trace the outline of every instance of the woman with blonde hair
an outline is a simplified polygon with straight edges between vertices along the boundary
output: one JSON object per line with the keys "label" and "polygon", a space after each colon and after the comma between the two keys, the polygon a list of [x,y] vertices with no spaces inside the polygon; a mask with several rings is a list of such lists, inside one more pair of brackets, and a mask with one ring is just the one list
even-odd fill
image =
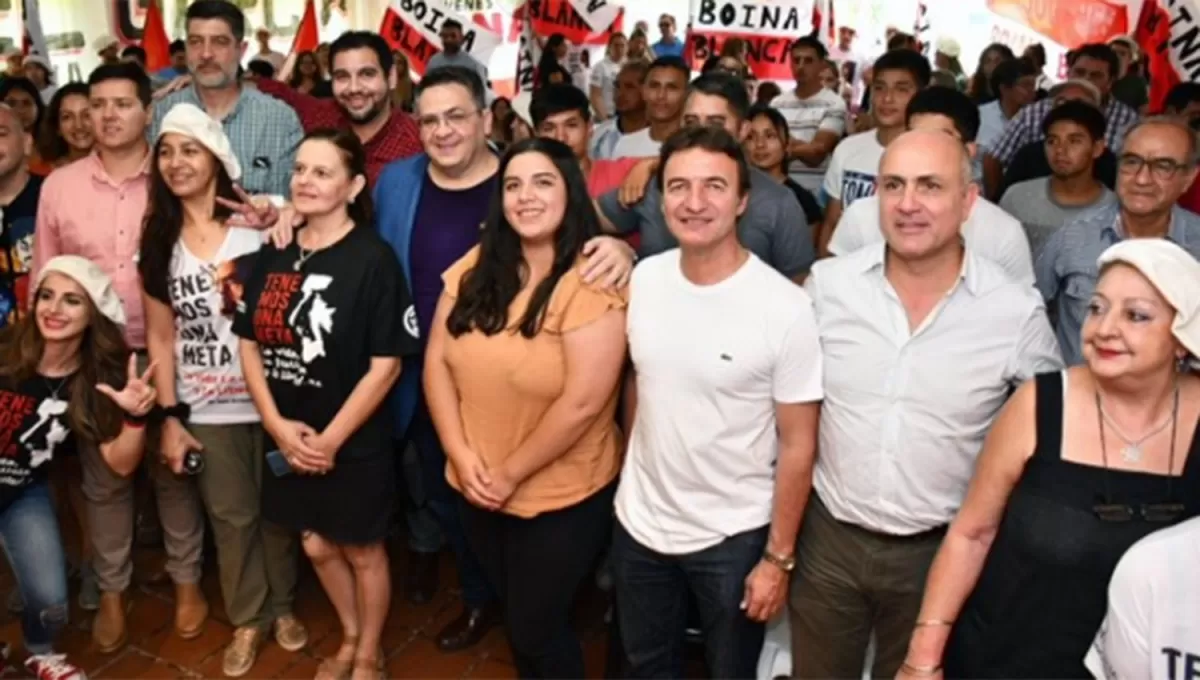
{"label": "woman with blonde hair", "polygon": [[395,87],[393,91],[393,105],[401,110],[412,113],[414,104],[414,92],[415,84],[412,79],[411,71],[408,59],[402,51],[396,50],[393,54],[397,78]]}
{"label": "woman with blonde hair", "polygon": [[963,506],[950,527],[930,571],[902,677],[1090,677],[1083,661],[1105,614],[1107,585],[1120,558],[1141,537],[1200,514],[1200,440],[1195,436],[1200,412],[1200,378],[1194,370],[1200,349],[1200,263],[1167,239],[1129,239],[1112,246],[1099,257],[1100,275],[1082,331],[1084,364],[1058,373],[1043,374],[1021,386],[1006,405],[988,435]]}

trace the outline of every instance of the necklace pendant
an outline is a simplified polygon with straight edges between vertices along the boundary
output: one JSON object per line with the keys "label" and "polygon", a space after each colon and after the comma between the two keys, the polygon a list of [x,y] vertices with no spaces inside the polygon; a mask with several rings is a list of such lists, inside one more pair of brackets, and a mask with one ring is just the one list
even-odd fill
{"label": "necklace pendant", "polygon": [[1123,461],[1127,463],[1137,463],[1141,462],[1142,456],[1142,450],[1139,446],[1132,444],[1122,448],[1121,453]]}
{"label": "necklace pendant", "polygon": [[297,259],[293,264],[293,271],[299,272],[304,262],[300,259]]}

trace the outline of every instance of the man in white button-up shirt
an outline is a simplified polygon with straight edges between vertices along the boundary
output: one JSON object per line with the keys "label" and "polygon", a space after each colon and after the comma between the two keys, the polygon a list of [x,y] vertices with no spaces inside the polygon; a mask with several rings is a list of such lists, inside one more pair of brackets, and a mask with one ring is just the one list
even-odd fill
{"label": "man in white button-up shirt", "polygon": [[885,152],[879,177],[880,219],[885,242],[818,263],[807,284],[816,309],[825,364],[825,390],[813,491],[797,547],[798,562],[789,601],[796,678],[861,677],[868,641],[874,631],[877,647],[872,677],[894,677],[902,664],[920,604],[926,574],[948,524],[959,508],[985,435],[1012,387],[1037,373],[1062,367],[1057,345],[1039,296],[1028,284],[1014,282],[999,265],[964,248],[961,229],[977,196],[968,155],[961,141],[945,131],[916,130],[898,137]]}

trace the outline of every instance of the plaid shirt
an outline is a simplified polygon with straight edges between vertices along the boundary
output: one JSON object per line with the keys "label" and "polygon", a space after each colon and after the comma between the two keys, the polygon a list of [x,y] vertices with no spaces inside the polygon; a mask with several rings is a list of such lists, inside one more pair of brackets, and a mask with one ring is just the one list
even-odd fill
{"label": "plaid shirt", "polygon": [[[1063,357],[1068,366],[1082,363],[1081,331],[1099,275],[1098,258],[1108,247],[1126,238],[1117,202],[1068,222],[1054,232],[1039,255],[1035,268],[1037,286],[1047,303],[1055,303],[1057,308],[1056,330]],[[1200,217],[1175,205],[1172,212],[1166,238],[1195,256],[1200,259]]]}
{"label": "plaid shirt", "polygon": [[[373,187],[384,166],[393,161],[422,153],[423,149],[417,125],[411,116],[397,107],[393,107],[393,111],[386,125],[365,143],[368,185]],[[322,128],[343,129],[352,123],[336,100],[319,98],[299,92],[282,82],[271,80],[260,80],[258,86],[261,91],[286,103],[296,111],[306,133]]]}
{"label": "plaid shirt", "polygon": [[[1054,105],[1054,100],[1047,98],[1028,105],[1019,111],[1007,124],[1002,135],[985,146],[985,152],[994,157],[1007,167],[1020,149],[1027,144],[1043,140],[1042,122]],[[1137,121],[1139,115],[1132,108],[1110,97],[1104,111],[1107,120],[1106,133],[1106,144],[1115,153],[1119,153],[1127,129]]]}
{"label": "plaid shirt", "polygon": [[[296,149],[304,136],[297,114],[288,106],[264,94],[244,87],[234,107],[221,121],[234,153],[242,167],[241,186],[252,195],[288,196]],[[165,97],[154,105],[153,118],[149,131],[149,139],[152,146],[157,138],[164,117],[175,104],[185,101],[205,110],[194,87],[188,87]]]}

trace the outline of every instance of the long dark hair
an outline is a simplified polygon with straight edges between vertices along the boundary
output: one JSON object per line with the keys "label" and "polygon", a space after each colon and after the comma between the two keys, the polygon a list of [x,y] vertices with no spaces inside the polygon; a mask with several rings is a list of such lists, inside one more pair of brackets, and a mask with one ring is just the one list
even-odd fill
{"label": "long dark hair", "polygon": [[998,99],[998,93],[992,91],[988,76],[983,72],[983,64],[987,56],[993,52],[1000,52],[1003,60],[1016,59],[1015,55],[1010,47],[1002,43],[991,43],[980,54],[980,58],[975,71],[971,78],[967,93],[978,106]]}
{"label": "long dark hair", "polygon": [[[311,141],[326,141],[337,147],[350,177],[353,178],[360,175],[366,178],[366,152],[359,137],[348,129],[321,128],[309,132],[300,143]],[[347,212],[356,227],[372,227],[374,222],[374,212],[371,191],[365,186],[348,206]]]}
{"label": "long dark hair", "polygon": [[47,108],[46,114],[37,137],[37,145],[38,151],[44,161],[51,163],[55,163],[70,156],[71,149],[60,131],[59,120],[64,100],[70,96],[81,96],[87,101],[89,94],[88,84],[80,82],[71,82],[58,89],[53,96]]}
{"label": "long dark hair", "polygon": [[[85,296],[90,319],[80,347],[80,366],[68,386],[67,419],[73,433],[85,442],[97,444],[113,440],[121,432],[124,415],[120,407],[94,388],[99,384],[106,384],[121,390],[126,382],[129,354],[120,327],[99,312],[89,297]],[[0,384],[15,390],[21,383],[35,377],[46,343],[36,322],[39,291],[35,291],[33,309],[29,315],[0,332]]]}
{"label": "long dark hair", "polygon": [[567,202],[562,221],[554,236],[554,260],[549,275],[535,287],[518,329],[525,338],[534,337],[541,329],[548,303],[559,281],[576,263],[586,242],[600,232],[600,223],[589,196],[580,166],[569,147],[557,141],[544,138],[531,138],[513,144],[501,159],[497,180],[501,184],[494,194],[488,218],[481,234],[478,262],[462,279],[458,296],[447,320],[447,329],[455,338],[474,329],[490,336],[508,328],[510,305],[528,281],[529,269],[523,258],[520,237],[507,220],[503,206],[503,185],[506,169],[515,157],[528,153],[540,153],[551,160],[563,178]]}
{"label": "long dark hair", "polygon": [[[153,148],[150,172],[149,201],[144,221],[139,254],[138,269],[146,295],[169,304],[169,273],[175,247],[181,235],[184,219],[182,201],[172,191],[163,177],[159,167],[158,158],[163,142],[161,136]],[[240,200],[234,191],[232,179],[218,159],[211,157],[215,167],[216,196],[234,201]],[[232,215],[232,211],[214,200],[212,218],[224,221]]]}
{"label": "long dark hair", "polygon": [[316,67],[316,72],[311,77],[315,86],[325,78],[325,74],[318,59],[314,51],[305,51],[298,54],[288,83],[293,89],[298,87],[302,84],[304,77],[301,70],[301,61],[305,59],[311,59]]}

